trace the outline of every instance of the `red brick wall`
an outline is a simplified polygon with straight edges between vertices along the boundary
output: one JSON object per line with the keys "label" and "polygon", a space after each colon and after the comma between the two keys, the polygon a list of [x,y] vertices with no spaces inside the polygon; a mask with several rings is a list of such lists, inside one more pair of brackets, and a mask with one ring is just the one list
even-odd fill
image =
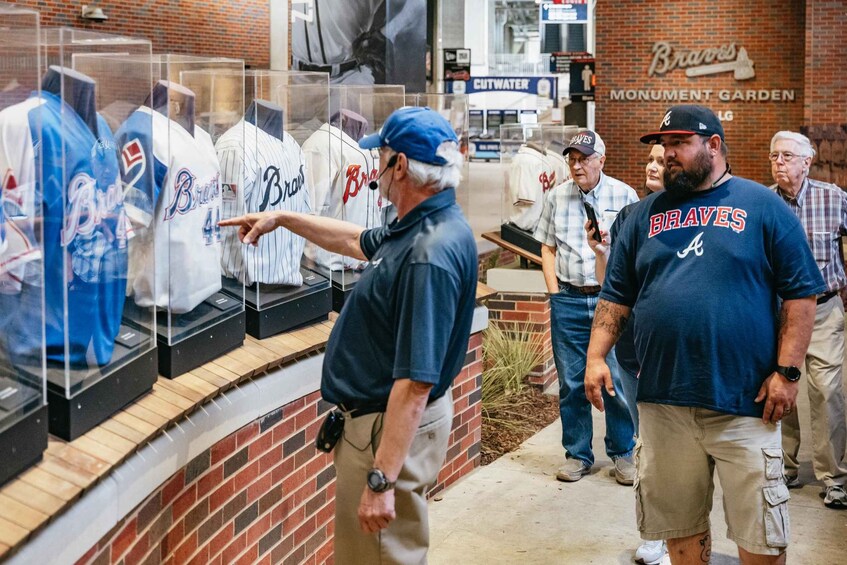
{"label": "red brick wall", "polygon": [[452,429],[445,463],[440,472],[436,485],[429,491],[429,497],[448,487],[478,467],[481,461],[481,397],[482,375],[482,333],[471,335],[464,367],[454,381],[453,388],[454,410]]}
{"label": "red brick wall", "polygon": [[847,52],[847,3],[843,0],[807,0],[805,10],[806,26],[805,79],[805,125],[838,124],[847,124],[847,75],[843,67]]}
{"label": "red brick wall", "polygon": [[[662,0],[598,2],[596,9],[596,128],[607,144],[606,173],[635,186],[643,184],[647,147],[637,141],[640,135],[657,127],[670,102],[610,101],[612,89],[712,89],[715,93],[722,89],[794,89],[796,97],[794,102],[702,102],[717,111],[732,110],[734,120],[724,122],[730,154],[729,159],[736,174],[762,182],[772,182],[767,154],[771,136],[779,129],[798,129],[803,123],[804,109],[805,1],[787,0],[778,4],[765,0],[691,0],[679,5]],[[674,70],[662,76],[647,77],[647,71],[653,57],[652,46],[658,40],[668,41],[678,48],[699,49],[716,47],[733,42],[746,48],[755,65],[756,78],[737,82],[730,73],[688,79],[683,70]],[[836,35],[843,35],[843,25],[833,28],[824,42]],[[844,96],[832,100],[844,108]]]}
{"label": "red brick wall", "polygon": [[[220,441],[190,462],[149,497],[78,561],[77,565],[136,564],[209,564],[332,563],[332,549],[335,479],[331,456],[318,452],[314,447],[315,437],[328,406],[316,392],[275,410]],[[454,418],[447,458],[431,495],[450,485],[480,465],[481,431],[481,332],[472,336],[464,368],[453,383]]]}
{"label": "red brick wall", "polygon": [[550,301],[546,295],[538,293],[499,293],[494,297],[486,302],[489,312],[490,323],[508,330],[525,329],[532,333],[532,339],[536,339],[541,349],[542,357],[541,363],[532,369],[527,377],[527,381],[531,384],[538,387],[543,391],[557,380],[557,373],[553,355],[550,322]]}
{"label": "red brick wall", "polygon": [[[149,0],[132,2],[113,0],[82,2],[71,2],[59,0],[10,0],[11,3],[31,8],[41,12],[41,26],[66,26],[146,38],[152,41],[154,53],[177,53],[238,58],[256,68],[268,68],[270,59],[269,4],[268,0],[232,0],[225,2],[210,2],[199,0]],[[80,18],[82,4],[92,4],[102,8],[109,18],[107,22],[93,23]]]}
{"label": "red brick wall", "polygon": [[486,252],[480,253],[478,257],[478,277],[480,282],[487,283],[487,270],[494,268],[506,266],[513,264],[518,258],[513,252],[501,248],[497,248]]}

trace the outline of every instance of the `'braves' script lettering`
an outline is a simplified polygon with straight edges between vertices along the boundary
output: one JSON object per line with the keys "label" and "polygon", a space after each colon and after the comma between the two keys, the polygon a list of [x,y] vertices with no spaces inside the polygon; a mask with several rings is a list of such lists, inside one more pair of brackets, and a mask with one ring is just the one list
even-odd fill
{"label": "'braves' script lettering", "polygon": [[[278,167],[272,166],[268,167],[263,174],[263,180],[265,187],[262,200],[259,207],[259,211],[264,211],[271,207],[275,206],[291,197],[295,195],[303,188],[305,181],[304,165],[301,164],[298,175],[291,179],[284,182],[284,187],[280,182],[280,172]],[[275,197],[271,200],[272,191]]]}
{"label": "'braves' script lettering", "polygon": [[648,70],[648,76],[663,75],[675,69],[693,67],[716,62],[727,62],[736,60],[737,52],[735,42],[715,48],[709,48],[701,50],[694,50],[676,49],[668,42],[661,41],[655,43],[653,47],[653,59]]}
{"label": "'braves' script lettering", "polygon": [[104,191],[96,191],[96,181],[84,173],[78,173],[71,181],[68,186],[67,199],[67,213],[62,234],[62,245],[68,245],[78,235],[89,235],[122,204],[123,199],[121,190],[117,184],[113,183]]}
{"label": "'braves' script lettering", "polygon": [[355,198],[364,186],[370,182],[377,179],[378,173],[377,169],[372,169],[369,174],[367,170],[362,171],[362,165],[349,165],[346,171],[346,181],[345,190],[343,196],[343,202],[346,204],[350,198]]}
{"label": "'braves' script lettering", "polygon": [[219,174],[203,185],[196,185],[196,177],[187,169],[183,168],[178,171],[174,178],[174,191],[171,200],[166,209],[164,220],[167,221],[171,219],[178,213],[184,215],[198,207],[208,204],[220,196]]}

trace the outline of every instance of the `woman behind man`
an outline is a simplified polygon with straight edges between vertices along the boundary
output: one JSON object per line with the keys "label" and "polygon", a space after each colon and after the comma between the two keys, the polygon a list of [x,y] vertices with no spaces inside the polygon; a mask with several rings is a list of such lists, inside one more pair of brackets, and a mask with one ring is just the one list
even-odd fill
{"label": "woman behind man", "polygon": [[[631,318],[615,347],[618,363],[622,369],[621,380],[626,401],[630,411],[637,435],[639,421],[636,403],[636,397],[639,367],[635,352],[633,324]],[[593,237],[594,231],[587,221],[585,225],[589,244],[596,255],[596,277],[599,283],[603,284],[610,248],[614,243],[624,221],[638,202],[625,206],[620,212],[608,232],[601,230],[602,242],[597,242]],[[646,167],[645,190],[638,193],[644,197],[650,194],[664,190],[663,176],[664,170],[664,148],[656,143],[651,148]],[[635,560],[648,565],[656,565],[664,562],[671,563],[667,557],[667,549],[664,541],[647,541],[636,550]]]}

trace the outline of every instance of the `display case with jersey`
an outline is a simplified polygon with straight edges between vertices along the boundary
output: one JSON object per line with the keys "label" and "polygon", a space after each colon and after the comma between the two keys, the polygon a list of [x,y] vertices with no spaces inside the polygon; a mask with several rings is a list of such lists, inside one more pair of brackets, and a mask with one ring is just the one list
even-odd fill
{"label": "display case with jersey", "polygon": [[[36,12],[0,3],[0,107],[0,241],[0,485],[6,482],[40,459],[47,446],[48,412],[46,402],[44,324],[44,294],[42,232],[43,227],[40,169],[35,166],[34,149],[41,141],[41,111],[37,108],[13,120],[9,114],[39,91],[39,18]],[[26,120],[19,128],[7,128],[10,121]],[[32,334],[21,339],[21,330]]]}
{"label": "display case with jersey", "polygon": [[[109,110],[123,104],[125,90],[150,88],[150,68],[121,69],[117,90],[108,78],[101,82],[77,69],[75,64],[99,53],[116,51],[149,55],[151,42],[64,28],[42,29],[39,74],[40,91],[32,90],[24,99],[5,109],[0,124],[5,139],[18,139],[19,149],[11,157],[10,170],[35,170],[41,175],[38,196],[42,210],[42,246],[45,282],[38,292],[43,293],[45,304],[43,324],[38,317],[14,316],[14,358],[23,359],[43,346],[45,350],[50,433],[69,440],[78,437],[151,388],[156,377],[153,309],[133,312],[125,308],[129,246],[134,236],[120,173],[120,156],[114,134],[115,125],[106,119]],[[41,365],[20,362],[21,370],[40,381]],[[33,140],[33,123],[40,121],[41,139]]]}
{"label": "display case with jersey", "polygon": [[226,186],[221,180],[221,166],[214,146],[217,139],[241,120],[244,112],[242,60],[164,54],[137,58],[108,55],[82,60],[77,68],[111,67],[122,62],[129,68],[137,66],[151,69],[147,89],[122,107],[115,140],[121,159],[121,181],[132,201],[128,213],[135,236],[130,240],[125,291],[128,308],[137,312],[151,309],[157,312],[155,323],[159,374],[171,378],[195,368],[241,345],[245,335],[243,285],[223,289],[220,262],[224,231],[217,223],[228,217],[223,207],[224,198],[240,199],[239,186]]}
{"label": "display case with jersey", "polygon": [[[307,164],[307,183],[313,187],[313,210],[318,214],[354,223],[365,229],[379,227],[394,215],[390,201],[390,180],[385,181],[385,189],[379,189],[379,151],[360,149],[358,142],[363,136],[379,131],[391,112],[405,105],[405,87],[396,85],[330,85],[329,120],[302,144]],[[335,255],[313,245],[306,245],[306,255],[309,266],[331,278],[333,293],[333,309],[339,312],[368,262],[360,258]]]}
{"label": "display case with jersey", "polygon": [[[301,145],[329,121],[329,81],[327,73],[287,71],[246,71],[244,85],[246,110],[240,120],[217,139],[215,147],[221,167],[222,184],[233,188],[223,193],[222,213],[227,216],[273,211],[286,211],[310,214],[313,210],[313,190],[309,179],[327,177],[328,160],[316,160],[310,164],[319,170],[307,171],[306,157]],[[260,339],[312,322],[327,319],[332,303],[330,283],[327,277],[301,264],[306,240],[288,230],[278,229],[261,237],[255,246],[240,243],[237,230],[223,230],[221,264],[225,289],[246,284],[246,327],[249,334]],[[330,140],[326,135],[324,153],[328,153]]]}
{"label": "display case with jersey", "polygon": [[565,138],[578,130],[574,127],[551,124],[510,124],[500,126],[500,158],[503,174],[501,208],[501,238],[530,253],[540,256],[541,250],[540,243],[532,236],[540,219],[545,195],[550,189],[570,178],[565,159],[562,154]]}
{"label": "display case with jersey", "polygon": [[456,200],[467,217],[469,213],[471,204],[469,185],[469,109],[468,96],[464,94],[417,93],[417,94],[406,94],[406,106],[428,107],[439,112],[452,125],[460,143],[459,149],[463,157],[462,168],[462,180],[456,188]]}

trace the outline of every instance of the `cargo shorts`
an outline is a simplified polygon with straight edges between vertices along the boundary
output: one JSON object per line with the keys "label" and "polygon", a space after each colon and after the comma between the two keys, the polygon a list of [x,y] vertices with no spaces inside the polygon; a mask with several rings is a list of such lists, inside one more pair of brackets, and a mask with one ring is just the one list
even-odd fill
{"label": "cargo shorts", "polygon": [[712,508],[715,469],[723,491],[723,503],[727,526],[727,537],[752,554],[779,555],[789,544],[790,527],[787,505],[790,496],[784,481],[780,425],[765,424],[758,418],[731,415],[706,409],[639,402],[640,434],[636,447],[637,478],[635,484],[637,522],[642,539],[658,540],[688,537],[710,529],[710,512]]}

